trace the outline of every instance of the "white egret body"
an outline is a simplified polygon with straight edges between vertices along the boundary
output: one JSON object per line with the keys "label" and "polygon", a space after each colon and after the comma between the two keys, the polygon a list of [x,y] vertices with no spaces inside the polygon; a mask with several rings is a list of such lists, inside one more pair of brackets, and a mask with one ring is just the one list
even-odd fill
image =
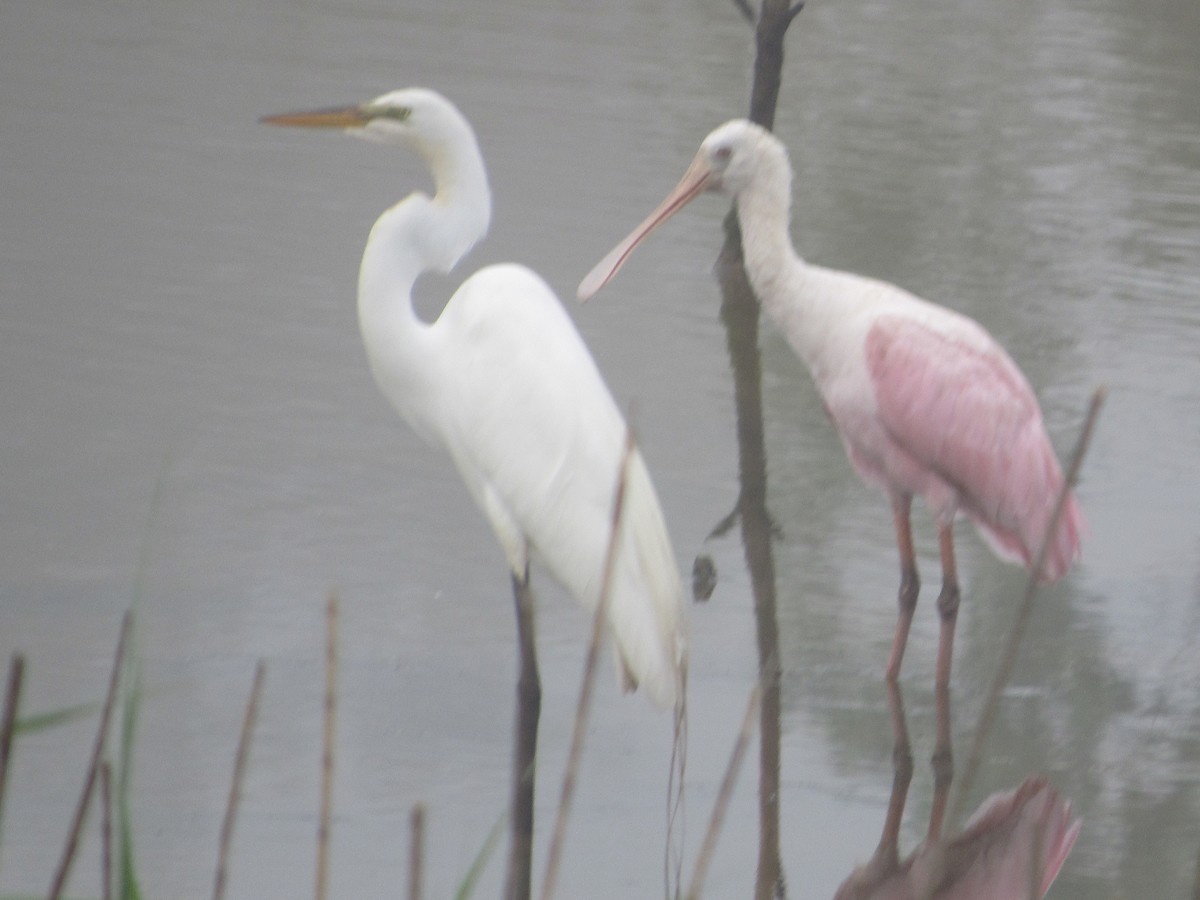
{"label": "white egret body", "polygon": [[[492,204],[484,164],[473,131],[459,111],[441,95],[423,88],[394,91],[360,106],[266,117],[270,124],[342,129],[358,137],[406,146],[418,153],[431,169],[436,187],[434,197],[416,191],[383,213],[372,227],[361,264],[358,295],[360,327],[372,372],[383,393],[422,438],[446,450],[496,534],[516,579],[524,581],[532,554],[590,611],[596,608],[611,527],[614,492],[626,441],[626,424],[575,327],[550,288],[532,270],[512,264],[488,266],[464,281],[432,324],[419,319],[410,299],[414,282],[425,271],[449,272],[487,232]],[[635,449],[628,470],[622,528],[607,615],[626,687],[641,686],[656,704],[670,708],[680,699],[686,652],[681,581],[659,504],[642,457]]]}
{"label": "white egret body", "polygon": [[432,90],[411,89],[392,92],[360,106],[266,117],[269,124],[342,129],[358,137],[406,146],[418,153],[433,171],[435,196],[414,192],[381,215],[371,230],[360,268],[357,312],[371,370],[383,393],[421,437],[447,451],[496,534],[512,571],[520,653],[510,815],[510,851],[505,893],[508,900],[525,900],[530,896],[536,747],[541,691],[537,665],[532,593],[528,587],[529,559],[536,556],[589,611],[599,605],[613,524],[614,501],[623,463],[626,467],[619,538],[613,559],[606,610],[623,685],[629,690],[640,685],[657,705],[674,708],[677,740],[683,720],[686,662],[682,586],[660,506],[641,455],[635,447],[626,461],[627,427],[580,336],[554,294],[534,272],[516,265],[488,266],[465,281],[433,323],[422,322],[413,309],[411,291],[422,271],[450,272],[488,230],[491,199],[483,162],[472,128],[454,106]]}

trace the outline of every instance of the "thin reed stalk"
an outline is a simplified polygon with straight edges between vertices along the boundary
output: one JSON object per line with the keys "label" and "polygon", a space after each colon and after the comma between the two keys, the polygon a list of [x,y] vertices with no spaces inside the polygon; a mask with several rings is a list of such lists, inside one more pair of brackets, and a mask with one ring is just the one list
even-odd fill
{"label": "thin reed stalk", "polygon": [[1038,574],[1042,569],[1070,491],[1076,485],[1106,393],[1105,387],[1098,387],[1093,394],[1075,446],[1045,535],[1031,567],[1027,587],[982,711],[965,768],[959,780],[950,809],[949,821],[957,823],[982,761],[983,748],[998,711],[999,699],[1010,678],[1020,644],[1033,608],[1033,602],[1038,586]]}
{"label": "thin reed stalk", "polygon": [[3,816],[5,789],[21,689],[24,670],[24,657],[19,653],[12,656],[9,669],[3,709],[0,713],[0,827],[3,823]]}
{"label": "thin reed stalk", "polygon": [[408,886],[408,900],[421,900],[423,875],[423,853],[425,810],[424,805],[419,803],[414,805],[410,813],[409,879]]}
{"label": "thin reed stalk", "polygon": [[541,900],[552,900],[559,870],[568,816],[573,798],[583,747],[600,647],[603,640],[612,576],[619,545],[628,472],[635,446],[632,430],[627,428],[625,446],[619,469],[614,496],[610,536],[604,564],[599,598],[593,618],[593,626],[586,658],[569,754],[567,761],[543,883]]}
{"label": "thin reed stalk", "polygon": [[101,826],[101,842],[102,846],[101,859],[102,894],[103,900],[111,900],[113,877],[112,873],[113,847],[112,832],[112,767],[106,759],[101,765],[100,774],[100,788],[102,813]]}
{"label": "thin reed stalk", "polygon": [[317,841],[316,881],[315,894],[316,900],[326,900],[328,881],[328,862],[331,826],[333,776],[334,766],[334,742],[336,727],[337,641],[338,598],[336,593],[330,593],[327,604],[326,685],[325,690],[321,774],[321,794]]}
{"label": "thin reed stalk", "polygon": [[490,830],[484,842],[454,894],[455,900],[469,900],[482,873],[504,833],[509,817],[507,812],[499,817]]}
{"label": "thin reed stalk", "polygon": [[265,675],[265,663],[260,659],[257,663],[249,697],[244,714],[235,756],[234,766],[226,808],[221,827],[213,894],[214,900],[223,898],[227,878],[228,860],[250,745]]}
{"label": "thin reed stalk", "polygon": [[127,612],[123,617],[108,688],[83,788],[80,795],[65,845],[48,893],[50,900],[60,897],[67,881],[78,845],[78,841],[91,799],[99,769],[124,660],[126,644],[132,625],[132,614]]}
{"label": "thin reed stalk", "polygon": [[751,693],[739,732],[724,776],[715,801],[709,824],[694,866],[692,879],[685,897],[689,900],[699,900],[710,863],[715,850],[718,837],[748,745],[753,733],[763,695],[763,686],[761,680],[755,686]]}

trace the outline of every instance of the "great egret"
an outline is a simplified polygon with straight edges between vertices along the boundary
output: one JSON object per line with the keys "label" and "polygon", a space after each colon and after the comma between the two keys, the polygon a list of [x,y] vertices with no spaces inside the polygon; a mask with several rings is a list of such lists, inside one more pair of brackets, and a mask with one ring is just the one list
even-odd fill
{"label": "great egret", "polygon": [[[889,679],[897,678],[919,589],[910,522],[911,497],[924,495],[937,521],[944,582],[938,601],[941,623],[937,669],[938,684],[949,683],[954,625],[960,600],[951,524],[958,510],[966,514],[999,557],[1031,566],[1047,531],[1063,478],[1031,387],[1001,346],[971,319],[918,298],[892,284],[806,263],[796,254],[789,236],[791,170],[784,145],[767,130],[742,119],[721,125],[706,138],[682,180],[657,209],[590,272],[578,289],[585,301],[611,280],[641,239],[703,191],[720,191],[733,197],[741,230],[745,268],[757,296],[812,374],[828,414],[859,476],[883,488],[890,497],[901,560],[900,612],[887,668]],[[1083,517],[1072,496],[1068,498],[1039,577],[1042,581],[1057,581],[1079,556]]]}
{"label": "great egret", "polygon": [[[488,231],[492,203],[482,156],[470,124],[450,102],[432,90],[397,90],[360,105],[264,117],[267,124],[343,130],[350,135],[411,148],[430,166],[436,186],[434,197],[416,191],[380,215],[371,230],[360,267],[357,310],[369,364],[380,389],[420,436],[449,453],[469,491],[494,530],[512,571],[523,663],[519,694],[529,718],[519,719],[514,765],[528,808],[523,825],[514,809],[514,841],[529,840],[532,827],[532,766],[540,696],[528,579],[530,556],[538,558],[587,610],[596,609],[613,520],[614,493],[625,452],[627,427],[580,335],[550,288],[532,270],[513,264],[488,266],[465,280],[433,323],[422,322],[413,309],[410,290],[423,271],[449,272]],[[639,686],[661,707],[679,709],[683,699],[686,655],[682,584],[660,506],[641,454],[635,448],[627,465],[622,517],[607,607],[607,625],[614,639],[620,676],[627,690]],[[528,843],[523,881],[516,893],[528,895]]]}

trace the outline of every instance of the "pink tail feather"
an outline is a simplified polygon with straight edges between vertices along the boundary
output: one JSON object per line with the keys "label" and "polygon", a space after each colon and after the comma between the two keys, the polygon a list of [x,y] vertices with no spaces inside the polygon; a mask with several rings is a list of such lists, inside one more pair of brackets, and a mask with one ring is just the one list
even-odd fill
{"label": "pink tail feather", "polygon": [[[1039,583],[1052,583],[1061,579],[1080,558],[1082,537],[1087,533],[1087,523],[1073,495],[1069,493],[1059,519],[1057,530],[1047,552],[1039,577]],[[993,524],[973,514],[968,510],[968,514],[981,535],[998,557],[1031,569],[1040,548],[1041,535],[1045,526],[1038,529],[1035,540],[1031,534],[1026,540],[1020,535],[997,527]],[[1048,522],[1053,510],[1046,510],[1044,522]]]}
{"label": "pink tail feather", "polygon": [[[1047,553],[1039,579],[1043,583],[1051,583],[1061,579],[1079,558],[1081,550],[1081,539],[1086,530],[1086,522],[1073,494],[1068,494],[1058,523],[1058,527]],[[1031,548],[1027,565],[1031,566],[1034,560],[1032,554],[1036,553],[1038,548]]]}
{"label": "pink tail feather", "polygon": [[[1036,560],[1064,483],[1064,474],[1045,432],[1040,415],[1036,415],[1012,438],[1007,465],[997,465],[982,481],[963,507],[998,556],[1023,565],[1029,571]],[[1068,491],[1053,537],[1050,541],[1038,579],[1039,583],[1053,583],[1062,578],[1080,557],[1081,541],[1087,530],[1085,520],[1072,491]]]}

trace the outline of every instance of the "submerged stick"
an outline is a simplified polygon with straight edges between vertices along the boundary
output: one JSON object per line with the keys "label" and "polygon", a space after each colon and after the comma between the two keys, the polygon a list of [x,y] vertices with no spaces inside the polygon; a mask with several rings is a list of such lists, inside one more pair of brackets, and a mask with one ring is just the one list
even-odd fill
{"label": "submerged stick", "polygon": [[56,869],[48,895],[51,900],[59,897],[64,889],[77,848],[79,838],[92,795],[100,764],[124,659],[127,640],[132,624],[132,615],[127,611],[123,617],[112,667],[108,689],[94,743],[90,762],[62,856]]}
{"label": "submerged stick", "polygon": [[951,807],[950,822],[957,821],[982,760],[983,747],[997,713],[1000,697],[1010,678],[1019,646],[1032,611],[1033,600],[1038,587],[1038,574],[1042,569],[1070,491],[1076,484],[1106,392],[1103,386],[1094,391],[1049,522],[1045,535],[1031,567],[1027,587],[982,711],[972,746]]}
{"label": "submerged stick", "polygon": [[246,765],[252,733],[257,716],[257,710],[265,674],[265,663],[260,659],[257,663],[249,699],[245,710],[235,757],[234,768],[225,812],[220,833],[216,872],[214,882],[213,899],[219,900],[223,897],[227,876],[227,864]]}
{"label": "submerged stick", "polygon": [[316,882],[315,893],[316,900],[324,900],[327,894],[328,874],[328,861],[332,799],[332,788],[334,761],[334,740],[336,724],[337,634],[338,596],[331,591],[327,603],[326,686],[324,698],[324,713],[321,776],[321,794],[317,841]]}
{"label": "submerged stick", "polygon": [[761,681],[754,685],[736,742],[716,799],[708,827],[697,858],[690,885],[685,897],[689,900],[699,900],[703,885],[719,834],[754,727],[762,697],[763,689]]}
{"label": "submerged stick", "polygon": [[611,531],[604,564],[599,598],[594,615],[591,637],[586,658],[570,748],[551,843],[549,848],[541,900],[551,900],[556,883],[567,822],[578,772],[600,648],[603,638],[612,577],[618,550],[628,472],[635,448],[632,430],[627,428],[625,446],[618,473],[612,512]]}

